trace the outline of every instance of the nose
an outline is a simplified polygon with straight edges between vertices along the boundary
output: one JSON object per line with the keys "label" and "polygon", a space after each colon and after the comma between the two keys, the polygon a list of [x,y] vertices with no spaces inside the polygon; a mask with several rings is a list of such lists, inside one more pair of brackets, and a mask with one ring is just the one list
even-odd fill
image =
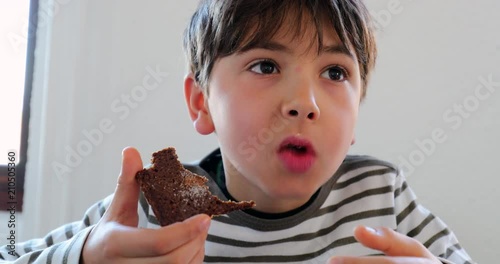
{"label": "nose", "polygon": [[281,111],[284,117],[290,119],[303,119],[311,121],[317,120],[320,116],[320,110],[318,105],[316,101],[316,97],[315,92],[312,85],[308,85],[302,84],[294,87],[287,91],[287,95],[283,103]]}

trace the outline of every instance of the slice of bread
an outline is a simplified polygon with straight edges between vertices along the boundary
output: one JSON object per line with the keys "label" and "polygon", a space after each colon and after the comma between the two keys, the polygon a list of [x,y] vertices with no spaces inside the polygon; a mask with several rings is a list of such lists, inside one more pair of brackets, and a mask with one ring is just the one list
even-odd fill
{"label": "slice of bread", "polygon": [[153,153],[152,162],[152,166],[137,173],[136,178],[148,202],[151,206],[155,215],[162,226],[165,226],[177,222],[182,221],[197,214],[206,214],[212,216],[224,214],[236,210],[248,209],[256,205],[253,201],[234,202],[232,201],[223,201],[211,194],[206,184],[207,178],[196,174],[184,168],[179,161],[174,148],[170,147]]}

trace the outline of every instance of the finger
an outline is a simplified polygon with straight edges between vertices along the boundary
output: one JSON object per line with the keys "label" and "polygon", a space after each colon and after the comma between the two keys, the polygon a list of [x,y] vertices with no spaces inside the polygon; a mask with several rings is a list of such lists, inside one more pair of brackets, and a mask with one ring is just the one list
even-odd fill
{"label": "finger", "polygon": [[195,264],[202,263],[204,259],[205,253],[205,248],[204,244],[206,240],[206,238],[204,242],[203,240],[203,246],[199,249],[197,253],[189,263],[190,264]]}
{"label": "finger", "polygon": [[139,186],[135,178],[136,173],[144,167],[139,153],[135,148],[127,147],[122,151],[122,163],[121,170],[112,202],[107,212],[106,219],[111,221],[115,221],[128,226],[132,226],[136,227],[138,222],[137,210],[139,195]]}
{"label": "finger", "polygon": [[204,256],[204,240],[196,239],[184,245],[173,252],[165,255],[148,257],[123,258],[117,263],[143,264],[143,263],[147,264],[168,263],[179,263],[198,264],[203,262]]}
{"label": "finger", "polygon": [[142,229],[125,226],[121,226],[115,223],[107,223],[111,225],[116,225],[115,229],[120,232],[113,232],[108,241],[116,241],[105,246],[106,254],[112,256],[135,257],[152,257],[165,255],[200,237],[206,237],[210,223],[210,217],[206,215],[196,215],[182,222],[177,223],[157,229]]}
{"label": "finger", "polygon": [[[204,258],[204,245],[206,236],[199,236],[199,237],[184,245],[169,254],[160,256],[150,257],[128,258],[123,258],[117,263],[132,264],[141,264],[174,263],[178,263],[199,264],[203,262]],[[193,255],[194,251],[197,254]]]}
{"label": "finger", "polygon": [[201,247],[199,247],[198,251],[194,257],[193,257],[189,263],[191,264],[195,264],[202,263],[204,259],[205,253],[205,243],[207,238],[208,232],[201,237]]}
{"label": "finger", "polygon": [[[204,246],[206,238],[206,234],[201,234],[201,235],[181,246],[170,252],[169,254],[165,255],[161,262],[162,263],[202,263],[204,255]],[[203,254],[201,260],[199,254],[202,249]]]}
{"label": "finger", "polygon": [[428,258],[430,257],[435,258],[421,243],[414,239],[402,234],[396,232],[391,229],[383,227],[375,229],[363,226],[357,226],[354,231],[354,237],[362,244],[367,247],[381,251],[388,256],[403,256],[424,257]]}
{"label": "finger", "polygon": [[329,259],[328,264],[411,264],[431,264],[435,263],[430,260],[425,258],[405,257],[334,257]]}

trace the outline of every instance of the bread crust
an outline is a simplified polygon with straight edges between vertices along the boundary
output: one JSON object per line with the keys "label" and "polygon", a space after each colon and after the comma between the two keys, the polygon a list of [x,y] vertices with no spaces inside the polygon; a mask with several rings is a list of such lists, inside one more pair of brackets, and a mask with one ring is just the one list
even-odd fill
{"label": "bread crust", "polygon": [[206,214],[210,216],[215,216],[225,214],[235,210],[248,209],[256,205],[254,201],[247,201],[237,202],[220,200],[217,196],[211,194],[206,184],[207,178],[191,172],[183,167],[176,154],[175,148],[171,147],[153,153],[152,158],[152,166],[139,171],[135,176],[145,196],[161,226],[169,225],[173,223],[182,221],[197,214]]}

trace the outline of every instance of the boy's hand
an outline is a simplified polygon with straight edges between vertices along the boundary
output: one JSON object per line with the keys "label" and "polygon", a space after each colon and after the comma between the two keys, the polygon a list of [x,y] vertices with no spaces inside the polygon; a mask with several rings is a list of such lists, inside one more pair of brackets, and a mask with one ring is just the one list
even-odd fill
{"label": "boy's hand", "polygon": [[85,242],[80,263],[202,263],[204,256],[204,245],[210,223],[210,217],[206,215],[198,215],[184,221],[160,228],[156,230],[150,229],[137,229],[138,221],[137,207],[138,209],[139,186],[135,179],[135,174],[143,168],[141,159],[137,150],[133,148],[126,148],[123,152],[122,167],[112,203],[102,218],[94,228]]}
{"label": "boy's hand", "polygon": [[329,259],[329,264],[363,264],[368,263],[372,264],[379,263],[404,264],[402,263],[442,264],[430,251],[417,240],[396,232],[388,228],[382,227],[375,230],[371,228],[362,226],[358,226],[354,231],[355,238],[362,244],[367,247],[378,250],[383,252],[386,256],[362,257],[333,257]]}

